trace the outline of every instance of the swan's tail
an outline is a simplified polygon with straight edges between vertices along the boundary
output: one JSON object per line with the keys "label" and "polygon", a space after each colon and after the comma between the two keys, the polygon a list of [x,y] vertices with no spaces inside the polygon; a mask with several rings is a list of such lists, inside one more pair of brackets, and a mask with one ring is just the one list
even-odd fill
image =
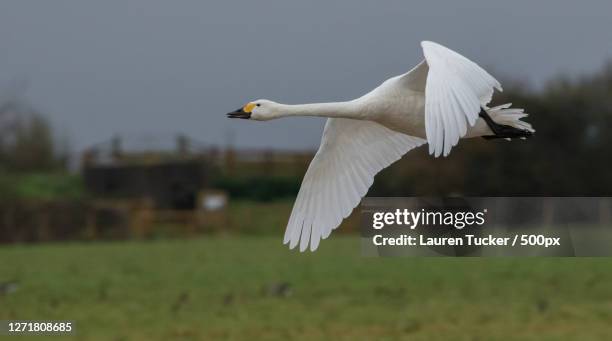
{"label": "swan's tail", "polygon": [[485,108],[486,111],[495,123],[508,126],[522,130],[530,131],[530,133],[534,133],[535,131],[530,123],[520,120],[528,116],[528,114],[524,112],[524,109],[518,108],[510,108],[512,103],[508,103],[491,108]]}

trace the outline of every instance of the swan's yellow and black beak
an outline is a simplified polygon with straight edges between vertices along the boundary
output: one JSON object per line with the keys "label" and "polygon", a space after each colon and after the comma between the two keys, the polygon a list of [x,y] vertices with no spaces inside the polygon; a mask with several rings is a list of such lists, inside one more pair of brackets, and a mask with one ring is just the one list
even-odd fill
{"label": "swan's yellow and black beak", "polygon": [[251,113],[256,104],[253,103],[249,103],[243,107],[236,110],[227,114],[227,117],[230,118],[251,119]]}
{"label": "swan's yellow and black beak", "polygon": [[237,110],[229,113],[227,115],[228,118],[233,118],[250,119],[251,113],[248,113],[243,110],[243,108],[241,108]]}

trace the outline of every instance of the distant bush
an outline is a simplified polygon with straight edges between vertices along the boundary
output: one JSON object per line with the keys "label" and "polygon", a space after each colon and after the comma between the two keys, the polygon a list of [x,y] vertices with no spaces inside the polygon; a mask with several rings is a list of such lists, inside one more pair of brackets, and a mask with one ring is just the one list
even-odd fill
{"label": "distant bush", "polygon": [[80,176],[64,173],[31,173],[29,174],[0,174],[0,199],[11,200],[11,199],[44,200],[80,199],[85,195],[85,190]]}

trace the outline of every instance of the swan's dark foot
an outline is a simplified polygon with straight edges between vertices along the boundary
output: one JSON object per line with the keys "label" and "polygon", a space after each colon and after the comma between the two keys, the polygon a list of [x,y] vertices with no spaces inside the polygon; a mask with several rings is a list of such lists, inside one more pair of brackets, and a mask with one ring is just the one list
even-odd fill
{"label": "swan's dark foot", "polygon": [[484,119],[488,126],[493,131],[494,135],[481,136],[485,139],[490,140],[488,139],[509,138],[526,138],[530,137],[534,134],[527,130],[520,129],[506,125],[502,125],[495,122],[484,109],[481,109],[479,116]]}

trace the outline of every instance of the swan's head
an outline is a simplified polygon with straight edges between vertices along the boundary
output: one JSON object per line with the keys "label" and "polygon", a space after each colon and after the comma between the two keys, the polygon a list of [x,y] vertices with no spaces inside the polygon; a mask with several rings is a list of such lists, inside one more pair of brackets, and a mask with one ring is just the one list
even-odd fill
{"label": "swan's head", "polygon": [[265,121],[280,117],[280,111],[279,104],[275,102],[268,100],[263,99],[259,99],[248,103],[242,107],[235,111],[229,113],[226,115],[230,118],[234,118],[249,119],[261,121]]}

